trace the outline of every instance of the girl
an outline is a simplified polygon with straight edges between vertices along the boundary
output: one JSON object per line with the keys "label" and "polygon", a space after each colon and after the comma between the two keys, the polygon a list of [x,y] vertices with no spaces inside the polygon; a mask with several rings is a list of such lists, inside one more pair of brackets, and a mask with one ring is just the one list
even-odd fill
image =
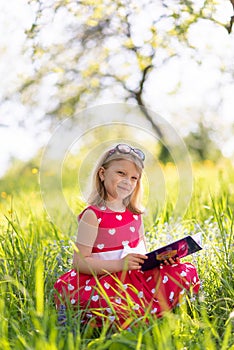
{"label": "girl", "polygon": [[145,155],[142,151],[125,144],[120,144],[106,152],[100,159],[94,172],[93,187],[89,200],[89,205],[78,217],[79,222],[77,238],[73,261],[73,269],[61,276],[55,284],[56,293],[56,304],[58,308],[64,308],[66,304],[84,310],[83,322],[87,322],[89,318],[95,319],[97,327],[101,325],[105,318],[124,328],[128,327],[130,323],[140,317],[146,317],[150,314],[159,317],[177,305],[185,290],[193,289],[196,294],[199,288],[199,281],[195,267],[189,263],[182,264],[179,260],[168,259],[161,266],[147,271],[141,271],[141,264],[147,259],[140,203],[141,177],[144,166]]}

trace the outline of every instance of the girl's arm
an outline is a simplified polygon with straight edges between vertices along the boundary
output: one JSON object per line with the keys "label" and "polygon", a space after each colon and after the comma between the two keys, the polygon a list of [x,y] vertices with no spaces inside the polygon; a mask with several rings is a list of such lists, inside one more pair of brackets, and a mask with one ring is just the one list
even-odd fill
{"label": "girl's arm", "polygon": [[125,270],[129,270],[140,269],[143,262],[146,257],[141,254],[129,254],[125,257],[121,259],[113,260],[102,260],[96,259],[91,256],[93,246],[97,236],[98,228],[98,222],[97,218],[95,214],[92,210],[87,210],[83,215],[79,223],[76,246],[77,246],[77,252],[75,249],[73,260],[73,267],[78,270],[82,273],[87,274],[104,274],[107,272],[112,273],[121,271]]}

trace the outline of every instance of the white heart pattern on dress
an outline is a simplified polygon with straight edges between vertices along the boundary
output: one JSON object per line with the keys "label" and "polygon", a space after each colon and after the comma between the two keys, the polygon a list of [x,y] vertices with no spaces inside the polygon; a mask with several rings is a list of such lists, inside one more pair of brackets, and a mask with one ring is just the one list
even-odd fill
{"label": "white heart pattern on dress", "polygon": [[75,287],[73,285],[69,284],[68,285],[68,290],[70,291],[74,290]]}
{"label": "white heart pattern on dress", "polygon": [[107,289],[111,288],[110,287],[109,283],[105,282],[104,285],[105,288]]}
{"label": "white heart pattern on dress", "polygon": [[106,311],[110,314],[112,314],[112,312],[111,308],[107,307],[109,308],[106,308]]}
{"label": "white heart pattern on dress", "polygon": [[152,295],[153,294],[155,293],[155,289],[154,287],[151,291]]}
{"label": "white heart pattern on dress", "polygon": [[188,274],[184,271],[183,271],[179,274],[183,277],[184,277]]}
{"label": "white heart pattern on dress", "polygon": [[149,276],[146,280],[146,282],[149,282],[152,278],[152,276]]}
{"label": "white heart pattern on dress", "polygon": [[139,304],[136,303],[133,307],[133,310],[139,310],[140,307]]}
{"label": "white heart pattern on dress", "polygon": [[125,240],[127,241],[122,241],[122,244],[123,246],[127,246],[129,243],[129,241]]}
{"label": "white heart pattern on dress", "polygon": [[76,272],[74,271],[71,272],[71,277],[72,277],[76,276]]}
{"label": "white heart pattern on dress", "polygon": [[151,314],[153,314],[157,312],[157,308],[155,306],[155,308],[151,310]]}
{"label": "white heart pattern on dress", "polygon": [[138,215],[133,215],[133,218],[136,220],[138,220]]}
{"label": "white heart pattern on dress", "polygon": [[112,315],[108,317],[111,322],[113,322],[115,320],[115,316],[112,316]]}
{"label": "white heart pattern on dress", "polygon": [[96,302],[99,298],[99,295],[94,295],[94,297],[93,295],[91,299]]}
{"label": "white heart pattern on dress", "polygon": [[102,218],[98,218],[98,222],[99,224],[102,220]]}
{"label": "white heart pattern on dress", "polygon": [[107,207],[103,206],[99,208],[102,210],[106,210],[106,208]]}
{"label": "white heart pattern on dress", "polygon": [[191,269],[192,268],[196,268],[194,266],[188,263],[185,263],[186,268]]}
{"label": "white heart pattern on dress", "polygon": [[169,296],[169,300],[172,301],[174,297],[174,293],[175,292],[171,291]]}
{"label": "white heart pattern on dress", "polygon": [[97,247],[98,249],[102,250],[104,248],[104,244],[98,244]]}
{"label": "white heart pattern on dress", "polygon": [[116,219],[120,221],[122,220],[122,215],[116,215]]}
{"label": "white heart pattern on dress", "polygon": [[138,294],[139,299],[140,298],[143,298],[144,294],[143,295],[143,291],[140,291]]}
{"label": "white heart pattern on dress", "polygon": [[164,284],[168,282],[168,277],[166,276],[165,275],[162,282],[164,283]]}
{"label": "white heart pattern on dress", "polygon": [[76,300],[75,299],[71,299],[71,304],[75,304],[76,302]]}
{"label": "white heart pattern on dress", "polygon": [[110,235],[114,235],[116,231],[113,227],[112,229],[109,229],[108,232]]}
{"label": "white heart pattern on dress", "polygon": [[116,298],[115,301],[117,304],[121,304],[122,301],[121,298]]}
{"label": "white heart pattern on dress", "polygon": [[86,286],[90,281],[90,279],[89,279],[87,280],[86,280],[85,284],[86,282]]}
{"label": "white heart pattern on dress", "polygon": [[91,286],[86,285],[84,289],[86,290],[84,291],[90,291],[91,290]]}
{"label": "white heart pattern on dress", "polygon": [[131,232],[135,232],[135,227],[131,226],[130,229]]}

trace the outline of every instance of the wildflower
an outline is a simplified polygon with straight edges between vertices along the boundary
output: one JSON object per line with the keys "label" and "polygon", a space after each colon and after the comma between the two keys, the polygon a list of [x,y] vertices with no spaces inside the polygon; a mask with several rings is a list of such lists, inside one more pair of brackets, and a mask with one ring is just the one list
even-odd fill
{"label": "wildflower", "polygon": [[37,174],[38,173],[38,169],[36,168],[32,168],[32,171],[31,169],[32,174]]}
{"label": "wildflower", "polygon": [[7,193],[5,192],[1,192],[1,197],[5,199],[7,198]]}

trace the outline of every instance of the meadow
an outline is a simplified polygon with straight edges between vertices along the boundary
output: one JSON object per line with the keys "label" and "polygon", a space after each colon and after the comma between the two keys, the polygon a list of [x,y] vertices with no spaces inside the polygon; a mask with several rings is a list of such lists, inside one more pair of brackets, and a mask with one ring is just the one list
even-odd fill
{"label": "meadow", "polygon": [[[148,209],[145,225],[146,235],[149,249],[190,233],[203,232],[203,250],[187,258],[196,265],[201,281],[201,287],[198,297],[188,296],[186,302],[160,319],[149,318],[148,324],[143,319],[139,326],[132,322],[130,330],[122,330],[111,326],[107,320],[99,331],[91,323],[81,327],[81,313],[73,317],[72,311],[68,312],[66,325],[58,324],[53,298],[53,284],[58,276],[70,269],[73,250],[74,231],[62,232],[50,219],[43,207],[38,180],[38,168],[31,164],[11,172],[0,180],[0,300],[0,349],[13,350],[100,349],[124,349],[187,350],[214,349],[225,350],[234,349],[234,241],[233,237],[234,211],[234,173],[232,163],[224,160],[215,165],[209,161],[193,165],[194,184],[192,197],[186,213],[183,217],[174,219],[172,213],[173,203],[169,201],[161,212]],[[74,199],[74,206],[78,213],[83,204],[78,197]],[[172,179],[175,169],[166,166],[164,172]],[[69,193],[73,190],[68,183],[65,190]]]}

